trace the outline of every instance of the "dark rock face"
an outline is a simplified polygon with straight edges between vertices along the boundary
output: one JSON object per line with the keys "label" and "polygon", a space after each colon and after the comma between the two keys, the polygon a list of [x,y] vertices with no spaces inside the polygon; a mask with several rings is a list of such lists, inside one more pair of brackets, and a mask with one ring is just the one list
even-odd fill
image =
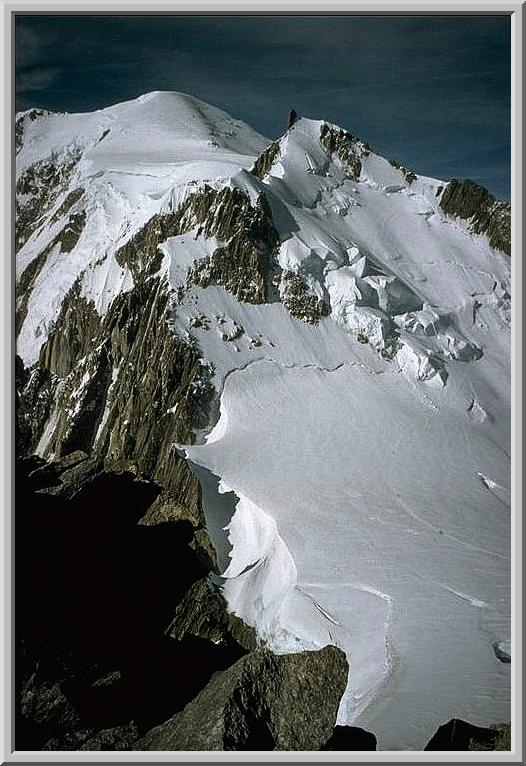
{"label": "dark rock face", "polygon": [[16,483],[17,502],[16,575],[16,749],[124,749],[153,726],[182,709],[203,688],[213,674],[236,661],[247,651],[233,641],[221,645],[189,632],[178,640],[166,634],[178,605],[194,582],[200,581],[208,571],[192,548],[193,530],[189,522],[170,522],[151,527],[136,524],[160,489],[130,473],[111,474],[103,471],[77,478],[75,494],[48,491],[62,485],[64,473],[78,469],[87,462],[79,453],[52,467],[35,458],[19,462]]}
{"label": "dark rock face", "polygon": [[166,490],[162,490],[149,508],[144,516],[139,523],[145,525],[151,526],[173,521],[187,521],[191,523],[194,528],[198,527],[202,520],[201,512],[197,504],[190,504],[182,505],[174,495],[174,494]]}
{"label": "dark rock face", "polygon": [[38,673],[34,672],[22,685],[20,693],[20,714],[23,719],[32,721],[35,726],[52,729],[56,727],[70,728],[74,730],[81,726],[81,718],[75,707],[71,703],[63,692],[59,683],[38,677]]}
{"label": "dark rock face", "polygon": [[344,653],[331,645],[319,651],[277,656],[265,651],[253,652],[213,679],[201,693],[178,715],[151,731],[137,743],[136,750],[318,750],[329,738],[336,718],[339,702],[346,685],[348,668]]}
{"label": "dark rock face", "polygon": [[348,726],[335,726],[332,735],[320,750],[345,751],[375,751],[377,744],[375,735],[365,730],[358,727]]}
{"label": "dark rock face", "polygon": [[40,366],[61,379],[67,378],[76,366],[78,361],[90,351],[93,336],[98,336],[101,329],[101,320],[95,309],[94,305],[81,296],[80,283],[76,282],[63,302],[55,324],[55,329],[51,332],[47,341],[42,347],[40,354]]}
{"label": "dark rock face", "polygon": [[493,727],[489,728],[475,726],[460,719],[453,719],[441,726],[423,750],[427,751],[478,750],[510,749],[510,744],[506,747],[498,746],[506,743],[506,738],[509,743],[510,729],[509,724],[498,724]]}
{"label": "dark rock face", "polygon": [[162,260],[162,256],[157,246],[169,237],[178,235],[182,233],[176,217],[172,214],[166,215],[154,215],[143,228],[116,252],[115,256],[118,263],[124,268],[130,268],[135,283],[141,282],[158,271]]}
{"label": "dark rock face", "polygon": [[54,377],[48,370],[38,367],[31,371],[25,368],[21,359],[17,356],[15,360],[15,398],[16,420],[16,446],[17,456],[29,455],[34,449],[49,417],[54,403],[54,393],[56,385]]}
{"label": "dark rock face", "polygon": [[60,248],[60,253],[70,253],[76,245],[86,224],[86,215],[84,211],[70,215],[64,227],[57,237],[53,241],[53,245],[59,244]]}
{"label": "dark rock face", "polygon": [[299,117],[296,111],[292,108],[289,113],[288,124],[288,129],[289,129],[298,121]]}
{"label": "dark rock face", "polygon": [[137,727],[132,721],[131,723],[98,731],[91,729],[81,729],[72,733],[49,740],[42,749],[46,751],[66,750],[95,751],[117,751],[130,750],[140,734]]}
{"label": "dark rock face", "polygon": [[[172,443],[193,440],[193,427],[203,427],[208,421],[208,410],[212,391],[209,381],[210,370],[202,365],[198,351],[175,335],[169,325],[170,295],[161,280],[150,279],[115,300],[107,315],[102,319],[75,286],[65,300],[55,327],[41,351],[39,367],[35,373],[20,372],[21,419],[28,453],[35,449],[51,409],[56,413],[45,453],[59,458],[78,449],[95,456],[113,470],[120,465],[133,470],[161,485],[173,495],[173,501],[187,509],[187,518],[201,518],[198,483],[183,460],[173,450]],[[42,417],[35,418],[35,404],[42,400]]]}
{"label": "dark rock face", "polygon": [[469,221],[471,231],[476,234],[484,234],[488,236],[490,246],[507,254],[511,255],[511,207],[509,203],[497,201],[489,191],[470,180],[459,181],[453,178],[446,186],[440,198],[440,207],[448,215]]}
{"label": "dark rock face", "polygon": [[226,603],[218,588],[208,580],[202,579],[195,583],[189,590],[174,612],[174,619],[167,632],[171,637],[181,640],[186,636],[195,636],[211,641],[215,644],[233,647],[241,646],[248,651],[253,651],[258,647],[259,643],[255,630],[247,625],[240,619],[227,611]]}

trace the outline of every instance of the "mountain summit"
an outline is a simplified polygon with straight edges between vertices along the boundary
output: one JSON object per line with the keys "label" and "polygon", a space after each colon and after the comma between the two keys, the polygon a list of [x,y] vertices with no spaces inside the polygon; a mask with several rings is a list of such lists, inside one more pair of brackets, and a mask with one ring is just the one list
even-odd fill
{"label": "mountain summit", "polygon": [[366,143],[334,124],[294,116],[285,135],[272,143],[224,112],[183,93],[156,92],[89,114],[54,114],[36,109],[17,115],[17,256],[18,447],[22,455],[36,454],[51,464],[81,452],[89,473],[128,470],[158,487],[157,514],[181,514],[213,540],[227,603],[275,653],[289,653],[335,645],[346,652],[351,671],[337,721],[373,730],[382,749],[421,749],[439,726],[455,715],[480,726],[510,718],[510,668],[494,649],[510,642],[510,404],[511,284],[509,207],[472,182],[444,181],[422,176],[375,153]]}

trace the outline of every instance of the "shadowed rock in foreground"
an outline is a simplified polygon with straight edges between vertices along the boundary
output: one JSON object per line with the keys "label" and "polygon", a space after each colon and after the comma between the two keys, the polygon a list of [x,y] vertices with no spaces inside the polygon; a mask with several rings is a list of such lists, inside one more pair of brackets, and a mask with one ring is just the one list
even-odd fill
{"label": "shadowed rock in foreground", "polygon": [[476,726],[460,719],[453,719],[440,727],[423,750],[430,751],[452,751],[457,750],[461,751],[474,750],[511,750],[511,724],[495,724],[488,728]]}
{"label": "shadowed rock in foreground", "polygon": [[335,647],[328,646],[321,650],[287,655],[274,655],[267,651],[254,652],[242,658],[227,670],[214,678],[200,694],[179,714],[152,730],[135,745],[135,749],[150,750],[319,750],[332,734],[340,699],[346,687],[348,666],[344,653]]}
{"label": "shadowed rock in foreground", "polygon": [[358,727],[350,726],[335,726],[334,730],[330,738],[321,749],[325,751],[376,751],[377,745],[377,741],[374,734]]}

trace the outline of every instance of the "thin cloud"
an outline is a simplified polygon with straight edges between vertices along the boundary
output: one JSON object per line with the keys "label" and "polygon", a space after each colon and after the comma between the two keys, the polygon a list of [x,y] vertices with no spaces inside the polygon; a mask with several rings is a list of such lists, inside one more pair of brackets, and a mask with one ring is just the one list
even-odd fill
{"label": "thin cloud", "polygon": [[30,92],[47,90],[54,82],[60,71],[58,68],[39,68],[27,71],[22,71],[16,75],[16,88],[18,93],[23,94]]}

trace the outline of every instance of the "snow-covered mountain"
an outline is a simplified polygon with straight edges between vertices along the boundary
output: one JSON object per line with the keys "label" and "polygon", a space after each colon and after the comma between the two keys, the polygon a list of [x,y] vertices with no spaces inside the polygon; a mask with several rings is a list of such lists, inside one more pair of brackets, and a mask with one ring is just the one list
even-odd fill
{"label": "snow-covered mountain", "polygon": [[36,109],[17,115],[17,316],[21,449],[51,460],[81,450],[104,466],[127,466],[162,487],[165,500],[183,508],[200,502],[199,476],[208,531],[216,545],[228,604],[278,653],[336,645],[345,650],[351,670],[338,719],[374,731],[382,749],[421,749],[439,725],[456,716],[483,725],[510,718],[510,619],[510,391],[511,287],[509,208],[472,182],[446,182],[418,175],[374,153],[368,145],[335,125],[299,117],[280,140],[271,143],[245,124],[192,97],[176,93],[157,92],[90,114],[53,114]]}

